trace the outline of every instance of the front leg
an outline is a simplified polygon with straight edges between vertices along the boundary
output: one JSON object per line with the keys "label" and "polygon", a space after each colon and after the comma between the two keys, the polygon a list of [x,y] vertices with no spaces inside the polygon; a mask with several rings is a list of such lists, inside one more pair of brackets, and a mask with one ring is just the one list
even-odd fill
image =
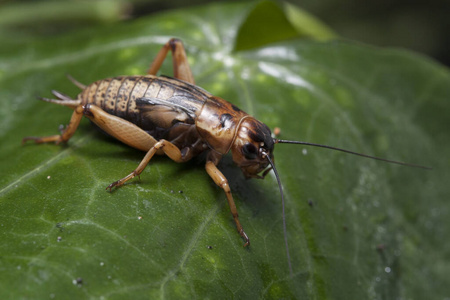
{"label": "front leg", "polygon": [[206,166],[206,170],[209,175],[217,185],[223,189],[226,194],[230,209],[232,214],[238,231],[241,236],[245,241],[244,247],[249,246],[250,242],[249,238],[245,232],[244,232],[243,228],[240,223],[236,206],[234,202],[228,182],[226,178],[218,169],[215,163],[211,161],[207,161]]}

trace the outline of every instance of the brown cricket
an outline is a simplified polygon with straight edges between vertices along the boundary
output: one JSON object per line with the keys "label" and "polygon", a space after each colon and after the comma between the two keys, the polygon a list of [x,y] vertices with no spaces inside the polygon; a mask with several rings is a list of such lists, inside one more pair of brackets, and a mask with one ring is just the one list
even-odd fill
{"label": "brown cricket", "polygon": [[[42,137],[24,137],[23,142],[30,140],[40,143],[54,142],[57,144],[68,141],[74,134],[83,115],[88,118],[104,131],[127,145],[146,152],[145,156],[135,170],[123,178],[110,184],[107,189],[120,186],[141,173],[155,154],[164,154],[176,162],[185,162],[206,151],[206,171],[215,183],[224,190],[238,231],[245,242],[243,246],[249,246],[250,240],[239,221],[238,214],[227,179],[216,166],[224,155],[231,151],[233,160],[240,168],[247,178],[263,178],[272,169],[275,174],[281,195],[283,211],[283,225],[289,268],[292,274],[286,235],[286,224],[284,215],[284,198],[280,179],[274,164],[273,151],[276,143],[290,143],[321,147],[398,164],[424,168],[426,167],[388,160],[325,145],[296,141],[282,140],[273,138],[269,127],[225,100],[215,96],[195,85],[183,45],[179,39],[171,39],[161,49],[148,70],[147,75],[139,76],[121,76],[100,80],[86,86],[69,77],[82,91],[75,100],[57,91],[51,91],[57,99],[40,98],[45,101],[69,107],[74,110],[68,126],[58,135]],[[172,54],[174,78],[156,75],[170,49]]]}

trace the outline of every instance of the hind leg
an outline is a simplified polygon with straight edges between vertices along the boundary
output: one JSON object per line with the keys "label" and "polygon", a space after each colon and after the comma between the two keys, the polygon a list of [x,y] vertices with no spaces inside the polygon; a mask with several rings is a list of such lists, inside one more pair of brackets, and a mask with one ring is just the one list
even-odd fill
{"label": "hind leg", "polygon": [[128,175],[121,179],[110,184],[106,189],[110,189],[110,190],[114,187],[118,187],[122,185],[129,180],[135,177],[135,176],[139,176],[148,164],[153,156],[159,153],[163,153],[176,162],[181,162],[185,161],[179,149],[173,144],[168,141],[164,140],[160,140],[153,145],[149,150],[140,163],[136,169]]}
{"label": "hind leg", "polygon": [[[56,144],[63,143],[67,142],[73,135],[78,127],[80,122],[83,115],[83,106],[79,104],[75,109],[68,125],[62,132],[60,135],[55,135],[43,137],[26,137],[22,139],[22,144],[29,140],[31,140],[38,144],[43,143],[55,142]],[[59,101],[62,102],[64,101]]]}

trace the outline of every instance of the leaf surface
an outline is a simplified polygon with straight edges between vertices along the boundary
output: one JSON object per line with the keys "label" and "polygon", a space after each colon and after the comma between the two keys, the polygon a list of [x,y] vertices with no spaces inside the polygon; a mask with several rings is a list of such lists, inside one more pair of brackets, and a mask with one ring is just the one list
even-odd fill
{"label": "leaf surface", "polygon": [[[234,51],[238,35],[249,42],[253,38],[239,29],[255,6],[248,4],[216,4],[189,10],[175,11],[118,25],[111,25],[34,42],[25,46],[15,44],[0,50],[1,141],[0,156],[0,298],[104,298],[108,299],[247,298],[350,299],[443,298],[450,294],[446,281],[450,277],[449,212],[449,117],[450,76],[447,69],[427,59],[406,51],[376,48],[344,41],[316,42],[299,38],[283,41],[259,43],[245,51]],[[86,84],[102,78],[120,75],[143,74],[160,47],[172,37],[183,39],[197,85],[229,101],[268,125],[281,128],[281,138],[321,143],[365,153],[435,167],[430,171],[396,166],[325,150],[292,145],[276,145],[275,155],[286,198],[287,235],[289,239],[293,278],[289,273],[283,237],[280,196],[275,178],[271,175],[264,180],[247,180],[227,156],[219,166],[229,180],[243,225],[253,244],[246,250],[236,230],[224,194],[206,174],[202,157],[185,164],[177,164],[164,157],[154,158],[141,176],[109,194],[104,187],[134,170],[144,154],[119,143],[101,133],[85,119],[68,145],[20,145],[23,136],[56,135],[59,124],[67,124],[71,113],[69,109],[34,100],[36,95],[50,97],[52,88],[74,97],[80,91],[65,78],[66,72]],[[162,73],[171,75],[171,61],[163,65]]]}

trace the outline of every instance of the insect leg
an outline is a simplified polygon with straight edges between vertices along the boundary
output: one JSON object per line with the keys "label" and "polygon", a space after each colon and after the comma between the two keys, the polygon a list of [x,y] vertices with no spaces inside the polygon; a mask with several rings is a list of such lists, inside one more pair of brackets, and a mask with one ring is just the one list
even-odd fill
{"label": "insect leg", "polygon": [[250,245],[250,241],[248,236],[244,231],[241,225],[238,217],[238,213],[232,196],[228,181],[224,175],[220,171],[212,161],[207,161],[206,166],[206,170],[209,175],[217,185],[223,189],[226,194],[227,198],[230,208],[232,214],[237,228],[237,230],[242,237],[245,241],[244,247]]}
{"label": "insect leg", "polygon": [[75,108],[69,123],[67,127],[64,129],[60,135],[55,135],[43,137],[27,137],[23,138],[22,143],[24,143],[29,140],[36,141],[34,142],[39,144],[42,143],[54,142],[58,144],[62,142],[66,142],[72,137],[80,123],[81,119],[83,115],[83,107],[84,106],[80,105]]}
{"label": "insect leg", "polygon": [[135,176],[139,176],[148,164],[152,157],[157,153],[159,154],[161,151],[172,159],[176,162],[180,162],[184,161],[180,151],[175,145],[165,140],[160,140],[149,150],[143,159],[135,170],[125,177],[109,185],[107,188],[111,190],[114,187],[123,185],[127,181],[135,177]]}
{"label": "insect leg", "polygon": [[83,114],[103,130],[110,135],[130,146],[143,151],[147,151],[154,146],[157,141],[150,135],[136,125],[122,118],[109,114],[97,106],[92,104],[86,104],[84,107]]}
{"label": "insect leg", "polygon": [[175,78],[183,80],[192,84],[195,84],[194,79],[187,58],[184,47],[180,39],[171,38],[162,48],[158,53],[151,65],[147,73],[147,74],[152,75],[156,75],[166,57],[169,50],[172,52],[173,69]]}

